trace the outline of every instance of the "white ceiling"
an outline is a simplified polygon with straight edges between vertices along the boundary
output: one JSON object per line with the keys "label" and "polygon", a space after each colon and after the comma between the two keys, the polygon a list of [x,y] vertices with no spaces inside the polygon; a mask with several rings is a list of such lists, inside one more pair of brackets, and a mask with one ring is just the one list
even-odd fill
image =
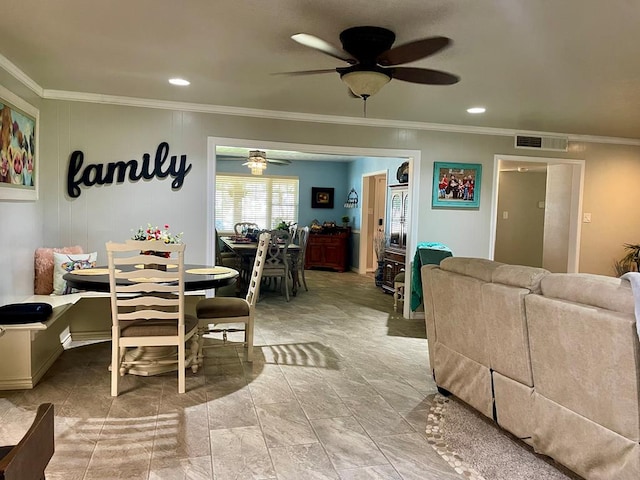
{"label": "white ceiling", "polygon": [[[362,100],[350,98],[337,73],[290,77],[271,73],[345,66],[343,62],[295,43],[289,36],[303,31],[339,45],[338,34],[346,28],[359,25],[383,26],[396,32],[396,46],[420,38],[441,35],[453,39],[453,45],[436,55],[409,65],[447,71],[462,77],[454,86],[424,86],[393,80],[368,101],[368,118],[375,118],[561,133],[640,138],[640,62],[637,55],[640,42],[640,2],[636,0],[216,0],[113,0],[100,2],[81,0],[3,0],[0,12],[0,53],[44,89],[317,114],[362,117]],[[169,86],[166,79],[178,76],[191,80],[190,87]],[[485,105],[487,113],[478,117],[466,113],[466,107]]]}

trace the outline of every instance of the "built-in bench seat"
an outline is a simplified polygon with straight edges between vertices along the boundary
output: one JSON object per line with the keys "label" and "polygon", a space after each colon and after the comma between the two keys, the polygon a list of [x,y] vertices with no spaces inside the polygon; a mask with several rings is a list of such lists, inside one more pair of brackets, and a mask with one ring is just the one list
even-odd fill
{"label": "built-in bench seat", "polygon": [[16,325],[0,325],[0,390],[28,389],[33,388],[70,342],[72,338],[76,340],[110,338],[110,314],[108,293],[82,292],[59,296],[41,295],[33,295],[24,299],[23,302],[41,302],[51,304],[54,310],[46,321]]}
{"label": "built-in bench seat", "polygon": [[[54,310],[46,322],[15,325],[0,325],[0,390],[32,389],[73,339],[77,341],[90,340],[109,340],[111,336],[111,318],[109,293],[85,291],[64,295],[32,295],[22,302],[42,302],[51,304]],[[188,292],[185,306],[188,312],[195,314],[195,304],[204,297],[205,291]]]}

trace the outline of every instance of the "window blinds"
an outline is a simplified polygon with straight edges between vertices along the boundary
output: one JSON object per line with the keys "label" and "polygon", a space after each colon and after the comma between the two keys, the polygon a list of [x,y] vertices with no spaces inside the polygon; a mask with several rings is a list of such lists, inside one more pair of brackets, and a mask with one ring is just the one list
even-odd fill
{"label": "window blinds", "polygon": [[232,233],[234,225],[239,222],[254,222],[264,229],[273,229],[282,220],[289,222],[297,222],[299,198],[298,192],[299,182],[298,177],[288,177],[218,174],[216,178],[215,212],[216,228],[219,232]]}

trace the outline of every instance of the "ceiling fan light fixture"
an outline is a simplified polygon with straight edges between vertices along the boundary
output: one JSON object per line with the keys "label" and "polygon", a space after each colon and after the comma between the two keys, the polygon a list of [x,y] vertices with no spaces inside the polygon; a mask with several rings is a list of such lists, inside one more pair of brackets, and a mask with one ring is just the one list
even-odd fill
{"label": "ceiling fan light fixture", "polygon": [[257,150],[253,150],[249,152],[249,157],[247,162],[242,165],[247,165],[250,170],[252,175],[262,175],[263,171],[267,168],[267,164],[266,155],[264,151]]}
{"label": "ceiling fan light fixture", "polygon": [[385,85],[391,80],[390,76],[382,72],[374,71],[359,70],[345,73],[340,76],[342,80],[356,96],[363,98],[367,98],[375,94]]}

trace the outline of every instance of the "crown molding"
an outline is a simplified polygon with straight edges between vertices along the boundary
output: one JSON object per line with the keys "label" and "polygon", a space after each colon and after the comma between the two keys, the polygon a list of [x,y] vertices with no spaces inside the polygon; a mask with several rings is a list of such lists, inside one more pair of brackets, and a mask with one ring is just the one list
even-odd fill
{"label": "crown molding", "polygon": [[58,90],[44,89],[2,54],[0,54],[0,67],[30,89],[40,97],[45,99],[70,101],[173,110],[236,116],[241,116],[316,123],[416,130],[512,137],[518,134],[565,136],[569,141],[578,142],[640,146],[640,139],[570,134],[554,132],[528,131],[490,127],[468,126],[421,122],[327,115],[257,109],[171,101]]}
{"label": "crown molding", "polygon": [[236,116],[242,116],[304,122],[401,129],[435,131],[441,132],[513,137],[517,134],[563,136],[574,142],[595,143],[640,146],[640,139],[572,134],[538,131],[524,131],[520,129],[511,129],[408,121],[352,117],[268,110],[171,101],[142,98],[45,89],[43,97],[47,99],[151,108]]}
{"label": "crown molding", "polygon": [[4,55],[0,54],[0,68],[4,70],[15,78],[35,93],[42,98],[44,94],[44,89],[34,81],[20,69],[8,59]]}

